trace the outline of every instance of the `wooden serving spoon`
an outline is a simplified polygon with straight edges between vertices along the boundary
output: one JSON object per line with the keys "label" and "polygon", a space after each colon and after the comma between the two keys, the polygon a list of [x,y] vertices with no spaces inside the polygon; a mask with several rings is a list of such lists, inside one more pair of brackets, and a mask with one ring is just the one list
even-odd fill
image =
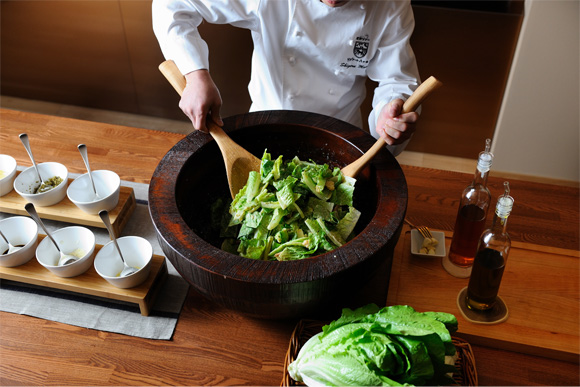
{"label": "wooden serving spoon", "polygon": [[[442,82],[431,76],[421,84],[405,102],[403,106],[403,113],[414,111],[433,91],[442,86]],[[342,173],[346,176],[352,177],[354,178],[383,147],[385,143],[383,139],[379,138],[373,146],[363,155],[358,159],[341,169]]]}
{"label": "wooden serving spoon", "polygon": [[[206,123],[209,130],[209,134],[213,137],[221,151],[225,164],[229,188],[232,198],[244,187],[247,182],[248,176],[251,171],[260,171],[261,160],[236,143],[225,133],[223,129],[219,126],[208,116]],[[186,85],[186,80],[172,60],[167,60],[160,65],[159,69],[177,92],[181,95]]]}

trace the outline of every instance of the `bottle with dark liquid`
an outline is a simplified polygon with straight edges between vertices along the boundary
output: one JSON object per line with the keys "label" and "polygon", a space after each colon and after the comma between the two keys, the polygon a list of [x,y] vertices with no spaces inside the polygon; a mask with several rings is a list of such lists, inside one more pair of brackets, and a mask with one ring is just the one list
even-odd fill
{"label": "bottle with dark liquid", "polygon": [[463,191],[453,232],[453,236],[448,257],[451,263],[462,268],[468,268],[472,266],[480,236],[485,227],[485,223],[488,210],[491,200],[491,195],[487,186],[487,180],[493,159],[493,155],[490,151],[491,140],[487,138],[485,150],[479,154],[477,168],[472,183]]}
{"label": "bottle with dark liquid", "polygon": [[511,245],[511,240],[506,230],[507,226],[507,220],[513,207],[514,200],[509,194],[509,182],[504,182],[505,192],[498,200],[491,228],[483,232],[480,239],[471,274],[467,290],[466,301],[468,308],[475,310],[483,311],[491,309],[495,305],[506,262],[508,257]]}

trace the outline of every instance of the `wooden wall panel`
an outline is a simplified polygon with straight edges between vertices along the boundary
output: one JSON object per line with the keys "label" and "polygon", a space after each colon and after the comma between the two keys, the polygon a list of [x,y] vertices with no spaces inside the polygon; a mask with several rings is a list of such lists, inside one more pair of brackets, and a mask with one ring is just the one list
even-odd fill
{"label": "wooden wall panel", "polygon": [[417,59],[420,72],[423,80],[432,75],[443,81],[444,86],[435,95],[424,104],[420,123],[416,134],[406,149],[415,151],[475,159],[484,148],[486,138],[492,138],[497,120],[520,29],[522,18],[522,13],[507,13],[485,12],[418,6],[414,6],[416,24],[412,42]]}
{"label": "wooden wall panel", "polygon": [[1,69],[2,93],[6,95],[78,105],[131,112],[138,112],[137,103],[125,41],[119,5],[117,1],[1,1]]}
{"label": "wooden wall panel", "polygon": [[185,116],[178,107],[179,96],[165,79],[158,69],[158,65],[164,60],[163,56],[153,32],[152,23],[151,1],[120,0],[120,6],[124,28],[124,32],[132,74],[132,79],[137,97],[139,114],[185,120]]}

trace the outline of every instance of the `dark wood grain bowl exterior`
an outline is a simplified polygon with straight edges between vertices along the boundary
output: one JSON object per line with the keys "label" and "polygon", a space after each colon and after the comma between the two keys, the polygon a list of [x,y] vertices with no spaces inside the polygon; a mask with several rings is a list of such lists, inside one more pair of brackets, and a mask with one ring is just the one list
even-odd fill
{"label": "dark wood grain bowl exterior", "polygon": [[[363,213],[356,229],[357,236],[343,246],[331,252],[307,259],[287,262],[252,260],[228,253],[220,249],[219,233],[211,228],[211,206],[219,198],[227,198],[229,194],[223,160],[216,144],[208,134],[193,132],[173,147],[160,162],[152,178],[149,191],[149,203],[150,213],[163,251],[178,271],[197,291],[214,301],[251,316],[262,318],[295,318],[318,313],[322,310],[345,307],[354,294],[365,294],[364,290],[380,272],[379,290],[385,303],[394,246],[398,240],[407,205],[407,186],[402,170],[394,157],[385,149],[378,154],[369,166],[359,174],[355,187],[355,207]],[[367,133],[342,121],[312,113],[289,111],[268,111],[243,114],[225,119],[224,130],[239,144],[261,159],[265,148],[274,158],[280,155],[286,160],[296,156],[302,159],[342,167],[357,159],[376,141]],[[376,291],[371,290],[370,300],[357,298],[355,303],[375,302]]]}

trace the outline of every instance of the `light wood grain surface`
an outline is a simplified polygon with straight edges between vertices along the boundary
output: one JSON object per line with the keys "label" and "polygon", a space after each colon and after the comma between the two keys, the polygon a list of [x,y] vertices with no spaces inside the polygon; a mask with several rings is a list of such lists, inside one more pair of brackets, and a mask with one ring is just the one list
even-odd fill
{"label": "light wood grain surface", "polygon": [[[576,250],[568,250],[518,242],[513,242],[502,279],[499,293],[509,309],[509,319],[502,324],[488,325],[470,323],[462,316],[457,304],[457,297],[460,291],[468,285],[469,279],[454,278],[442,268],[441,259],[411,255],[411,237],[409,227],[405,226],[394,258],[387,304],[413,305],[419,311],[436,310],[454,314],[459,319],[460,335],[471,343],[487,345],[502,349],[510,349],[523,352],[573,361],[580,355],[580,341],[579,330],[580,302],[579,295],[580,253]],[[446,232],[446,252],[450,249],[452,232]],[[421,291],[417,291],[417,283],[421,283]]]}
{"label": "light wood grain surface", "polygon": [[[249,318],[210,302],[191,289],[171,341],[157,341],[92,330],[9,313],[0,313],[0,384],[5,385],[267,385],[279,385],[283,375],[283,362],[292,331],[297,321],[269,321]],[[17,136],[22,132],[27,131],[38,162],[56,158],[73,172],[82,173],[84,166],[76,148],[79,142],[99,151],[89,155],[94,169],[109,168],[120,174],[122,179],[147,183],[160,159],[182,135],[10,111],[0,109],[0,152],[13,155],[22,166],[31,164]],[[544,250],[554,248],[579,251],[578,188],[566,187],[515,180],[510,182],[516,203],[508,227],[514,242],[539,246]],[[478,343],[473,345],[480,385],[579,385],[579,361],[562,361],[538,354],[532,355]],[[416,225],[426,225],[434,229],[452,231],[461,192],[473,177],[469,174],[403,165],[409,191],[407,218]],[[489,181],[493,197],[502,192],[503,179],[493,177],[493,171]],[[431,295],[437,297],[436,288]]]}

